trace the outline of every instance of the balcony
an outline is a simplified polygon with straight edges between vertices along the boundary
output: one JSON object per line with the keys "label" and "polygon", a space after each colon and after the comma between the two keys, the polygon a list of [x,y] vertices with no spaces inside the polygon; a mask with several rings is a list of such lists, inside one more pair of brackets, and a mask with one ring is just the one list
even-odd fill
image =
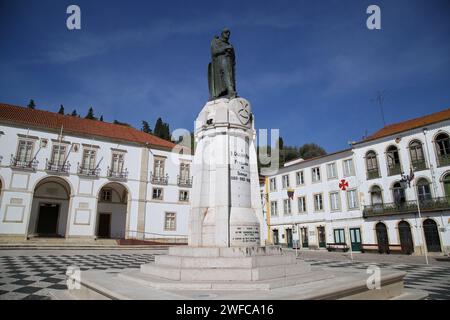
{"label": "balcony", "polygon": [[425,160],[419,160],[415,161],[412,161],[411,164],[413,168],[414,172],[420,171],[422,170],[426,170],[427,168]]}
{"label": "balcony", "polygon": [[401,165],[399,164],[393,164],[389,166],[388,167],[388,175],[391,176],[396,175],[400,175],[402,171],[401,170]]}
{"label": "balcony", "polygon": [[181,178],[178,174],[177,178],[177,182],[178,186],[183,187],[188,187],[188,188],[192,187],[192,181],[193,181],[192,177],[188,178]]}
{"label": "balcony", "polygon": [[107,177],[111,179],[118,180],[127,180],[128,176],[128,171],[127,169],[119,171],[120,170],[113,170],[108,167],[107,172]]}
{"label": "balcony", "polygon": [[449,166],[450,164],[450,155],[438,155],[438,160],[439,166]]}
{"label": "balcony", "polygon": [[[418,213],[417,203],[414,199],[414,201],[408,201],[401,203],[388,203],[372,205],[364,206],[363,213],[363,218],[375,217],[388,215],[392,215],[414,213]],[[424,199],[420,200],[420,208],[421,212],[432,212],[439,211],[450,210],[450,197],[441,197],[437,198]]]}
{"label": "balcony", "polygon": [[168,180],[169,178],[167,173],[165,176],[161,175],[156,175],[151,172],[150,171],[151,179],[151,183],[153,184],[162,185],[166,185],[168,184]]}
{"label": "balcony", "polygon": [[37,168],[39,162],[35,159],[30,160],[18,159],[18,158],[11,155],[10,166],[15,169],[21,169],[35,171]]}
{"label": "balcony", "polygon": [[379,170],[377,169],[371,169],[373,170],[368,170],[367,173],[367,178],[368,180],[375,179],[380,177]]}
{"label": "balcony", "polygon": [[65,162],[62,164],[56,163],[46,160],[46,163],[45,170],[53,173],[68,174],[70,170],[70,163],[66,162]]}
{"label": "balcony", "polygon": [[91,177],[98,177],[100,173],[100,168],[96,167],[97,168],[91,168],[78,165],[78,168],[77,173],[80,175]]}

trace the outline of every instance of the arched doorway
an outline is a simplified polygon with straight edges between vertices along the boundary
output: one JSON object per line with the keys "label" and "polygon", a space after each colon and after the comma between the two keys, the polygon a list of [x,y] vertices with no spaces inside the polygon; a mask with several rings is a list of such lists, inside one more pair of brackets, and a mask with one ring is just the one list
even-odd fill
{"label": "arched doorway", "polygon": [[441,248],[439,235],[437,225],[435,221],[431,219],[426,219],[423,223],[425,238],[428,252],[441,252]]}
{"label": "arched doorway", "polygon": [[400,221],[398,225],[399,235],[402,252],[406,254],[410,254],[414,252],[414,248],[411,230],[410,225],[407,221]]}
{"label": "arched doorway", "polygon": [[119,183],[115,182],[111,182],[102,187],[98,194],[97,215],[97,219],[96,236],[100,238],[107,238],[120,239],[125,238],[126,226],[128,207],[128,199],[129,195],[126,187]]}
{"label": "arched doorway", "polygon": [[71,192],[71,188],[68,182],[62,178],[50,176],[41,180],[34,188],[32,206],[27,235],[30,236],[53,237],[65,237],[68,218],[69,205]]}
{"label": "arched doorway", "polygon": [[376,229],[376,233],[378,245],[378,249],[379,253],[389,253],[389,243],[386,225],[384,223],[380,222],[378,224],[377,222],[375,229]]}

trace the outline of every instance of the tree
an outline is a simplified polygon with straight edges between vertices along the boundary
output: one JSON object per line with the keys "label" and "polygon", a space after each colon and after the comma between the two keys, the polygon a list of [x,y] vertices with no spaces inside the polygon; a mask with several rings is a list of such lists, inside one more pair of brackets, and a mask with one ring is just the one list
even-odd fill
{"label": "tree", "polygon": [[146,133],[151,134],[152,132],[152,131],[148,122],[146,121],[142,121],[142,128],[141,130]]}
{"label": "tree", "polygon": [[163,123],[161,118],[159,117],[156,122],[155,124],[154,131],[153,129],[154,135],[156,135],[158,137],[162,137],[163,127]]}
{"label": "tree", "polygon": [[61,103],[60,108],[58,112],[60,114],[64,115],[64,107]]}
{"label": "tree", "polygon": [[300,147],[298,151],[299,152],[299,156],[305,160],[324,155],[328,154],[327,153],[322,147],[314,143],[307,143]]}
{"label": "tree", "polygon": [[103,122],[103,115],[101,115],[99,121]]}
{"label": "tree", "polygon": [[77,116],[77,113],[75,109],[74,109],[71,114],[71,116]]}
{"label": "tree", "polygon": [[121,125],[124,126],[131,127],[131,125],[127,123],[121,122],[117,120],[113,120],[113,124]]}
{"label": "tree", "polygon": [[30,101],[28,105],[27,104],[28,108],[33,109],[35,109],[35,105],[36,107],[34,100],[32,99],[30,99]]}
{"label": "tree", "polygon": [[94,116],[94,112],[92,107],[90,107],[86,116],[85,119],[97,120],[98,119]]}

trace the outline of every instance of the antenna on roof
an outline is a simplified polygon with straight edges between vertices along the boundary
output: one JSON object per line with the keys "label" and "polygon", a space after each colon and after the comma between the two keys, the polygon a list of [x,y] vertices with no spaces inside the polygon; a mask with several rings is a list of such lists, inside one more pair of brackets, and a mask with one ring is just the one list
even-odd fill
{"label": "antenna on roof", "polygon": [[373,101],[378,102],[379,105],[382,118],[383,126],[385,127],[386,125],[384,113],[383,107],[384,97],[384,91],[377,91],[377,95],[376,98],[372,99],[369,100]]}

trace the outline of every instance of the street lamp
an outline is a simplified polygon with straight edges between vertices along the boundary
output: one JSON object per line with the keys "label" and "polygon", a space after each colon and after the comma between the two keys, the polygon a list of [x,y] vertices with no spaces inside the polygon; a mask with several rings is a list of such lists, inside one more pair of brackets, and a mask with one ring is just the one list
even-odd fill
{"label": "street lamp", "polygon": [[[402,172],[401,177],[400,184],[403,189],[410,188],[411,186],[411,182],[414,178],[413,168],[410,169],[410,173],[411,174],[407,175]],[[422,220],[420,207],[420,203],[417,191],[418,190],[414,187],[413,187],[416,199],[416,202],[418,211],[418,215],[420,224],[419,229],[423,229],[422,226]],[[426,241],[425,236],[423,232],[421,232],[422,238],[423,249],[424,251],[426,263],[428,265],[429,263],[428,258],[428,254],[425,241]]]}

